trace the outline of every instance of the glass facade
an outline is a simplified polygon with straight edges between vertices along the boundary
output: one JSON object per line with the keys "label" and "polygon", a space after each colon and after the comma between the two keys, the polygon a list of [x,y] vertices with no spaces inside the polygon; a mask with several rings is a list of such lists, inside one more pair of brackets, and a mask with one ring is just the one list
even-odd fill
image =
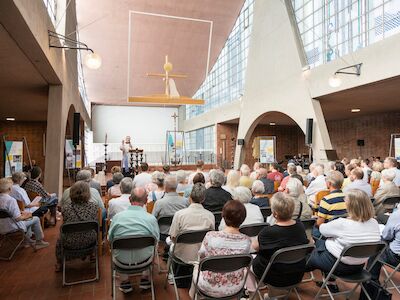
{"label": "glass facade", "polygon": [[247,58],[251,32],[253,15],[254,0],[246,0],[237,19],[232,31],[229,36],[215,64],[203,83],[193,97],[206,100],[204,105],[190,105],[186,106],[186,120],[229,102],[239,99],[240,95],[243,94],[245,74],[247,63]]}
{"label": "glass facade", "polygon": [[205,163],[211,163],[215,162],[215,126],[206,127],[191,131],[185,133],[185,142],[186,154],[188,163],[194,163],[200,159],[205,161]]}
{"label": "glass facade", "polygon": [[353,52],[396,33],[400,32],[400,0],[292,0],[293,7],[300,34],[302,39],[308,64],[312,67],[331,61],[337,58]]}
{"label": "glass facade", "polygon": [[47,9],[49,15],[54,25],[55,27],[56,25],[56,18],[57,4],[57,0],[43,0],[44,3]]}

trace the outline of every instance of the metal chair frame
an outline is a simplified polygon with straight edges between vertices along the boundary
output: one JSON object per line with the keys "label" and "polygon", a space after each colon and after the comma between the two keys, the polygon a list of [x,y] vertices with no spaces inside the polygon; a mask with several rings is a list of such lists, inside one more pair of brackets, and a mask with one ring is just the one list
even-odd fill
{"label": "metal chair frame", "polygon": [[270,226],[269,223],[263,222],[265,223],[260,223],[244,225],[239,228],[239,230],[241,233],[246,235],[250,237],[256,237],[261,231],[263,229],[268,226]]}
{"label": "metal chair frame", "polygon": [[[170,215],[166,216],[162,216],[157,219],[157,221],[160,228],[160,225],[169,225],[169,227],[172,223],[173,217],[173,215]],[[160,255],[157,250],[156,261],[157,259],[158,271],[159,273],[163,273],[168,272],[168,269],[162,269],[161,266],[159,255]],[[166,244],[164,241],[159,241],[157,245],[157,249],[158,249],[158,245],[159,243]]]}
{"label": "metal chair frame", "polygon": [[267,206],[269,207],[260,207],[260,210],[264,218],[264,222],[267,222],[267,219],[272,213],[271,207]]}
{"label": "metal chair frame", "polygon": [[[14,231],[3,234],[0,235],[1,239],[0,240],[0,248],[7,242],[13,245],[14,247],[12,251],[8,257],[6,257],[0,256],[0,260],[5,260],[10,261],[13,257],[15,253],[24,241],[25,239],[25,232],[23,229],[19,228],[17,222],[12,217],[7,210],[3,209],[0,209],[0,219],[5,219],[10,218],[17,227],[18,229],[14,230]],[[21,234],[21,238],[14,246],[14,242],[9,237],[12,235],[16,234],[17,233]]]}
{"label": "metal chair frame", "polygon": [[[384,287],[389,290],[393,289],[397,290],[395,291],[400,294],[400,290],[398,285],[393,281],[392,277],[399,271],[400,267],[400,263],[395,266],[392,265],[385,262],[381,260],[378,261],[383,264],[383,268],[382,268],[386,277],[383,284]],[[387,266],[394,270],[389,274],[389,273],[384,266]],[[389,282],[392,286],[390,287],[388,286]]]}

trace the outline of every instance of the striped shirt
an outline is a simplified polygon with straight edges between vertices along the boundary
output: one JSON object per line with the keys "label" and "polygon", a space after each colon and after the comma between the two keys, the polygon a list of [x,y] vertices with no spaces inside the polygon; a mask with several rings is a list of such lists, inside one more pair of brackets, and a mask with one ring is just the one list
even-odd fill
{"label": "striped shirt", "polygon": [[318,212],[318,217],[325,218],[323,219],[329,220],[337,216],[343,215],[347,213],[346,206],[344,199],[345,195],[344,194],[341,190],[335,190],[333,191],[332,191],[326,196],[321,200]]}

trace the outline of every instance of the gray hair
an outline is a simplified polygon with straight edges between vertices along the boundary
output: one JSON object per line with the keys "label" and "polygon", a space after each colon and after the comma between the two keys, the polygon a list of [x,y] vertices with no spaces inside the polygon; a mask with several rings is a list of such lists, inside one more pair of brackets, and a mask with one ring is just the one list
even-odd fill
{"label": "gray hair", "polygon": [[335,162],[333,161],[329,161],[328,164],[330,170],[335,170]]}
{"label": "gray hair", "polygon": [[324,165],[320,164],[317,164],[314,169],[314,170],[317,174],[318,176],[320,175],[324,175]]}
{"label": "gray hair", "polygon": [[240,166],[240,171],[243,176],[249,176],[251,171],[251,170],[247,164],[242,164],[241,168]]}
{"label": "gray hair", "polygon": [[172,175],[169,175],[165,177],[164,184],[166,189],[172,190],[176,190],[178,184],[176,176]]}
{"label": "gray hair", "polygon": [[12,186],[12,181],[8,178],[1,178],[0,181],[0,193],[7,193],[11,190]]}
{"label": "gray hair", "polygon": [[252,194],[263,194],[265,192],[265,188],[263,182],[259,180],[255,180],[252,185],[252,189],[250,190],[254,193]]}
{"label": "gray hair", "polygon": [[165,174],[163,172],[155,171],[155,173],[154,171],[152,175],[151,179],[152,177],[152,182],[158,186],[163,186],[165,178]]}
{"label": "gray hair", "polygon": [[201,203],[205,200],[205,196],[206,188],[204,184],[199,182],[195,184],[194,183],[190,196],[192,202],[197,203]]}
{"label": "gray hair", "polygon": [[212,170],[209,175],[211,184],[213,186],[220,187],[224,184],[225,180],[225,176],[224,175],[221,171],[217,170]]}
{"label": "gray hair", "polygon": [[239,201],[244,204],[249,203],[252,197],[251,191],[247,187],[239,186],[240,187],[236,187],[233,192],[233,197],[234,199]]}
{"label": "gray hair", "polygon": [[177,182],[180,183],[184,183],[187,177],[186,172],[183,170],[179,170],[176,172]]}
{"label": "gray hair", "polygon": [[120,184],[120,183],[124,177],[122,173],[118,172],[117,172],[113,174],[112,180],[114,184]]}
{"label": "gray hair", "polygon": [[290,178],[287,183],[286,186],[287,191],[288,189],[288,194],[291,196],[296,198],[303,193],[303,185],[299,179],[295,178]]}
{"label": "gray hair", "polygon": [[297,173],[297,168],[294,164],[290,164],[290,166],[288,163],[288,167],[287,170],[290,175],[298,174]]}
{"label": "gray hair", "polygon": [[13,173],[11,178],[13,182],[14,183],[19,185],[20,184],[22,180],[26,178],[26,175],[22,172],[16,172],[14,173]]}
{"label": "gray hair", "polygon": [[91,172],[88,170],[81,170],[77,173],[76,177],[76,181],[79,181],[90,182],[92,178]]}
{"label": "gray hair", "polygon": [[395,171],[391,169],[384,169],[383,171],[382,169],[381,175],[382,173],[382,178],[386,179],[388,181],[393,181],[395,179],[396,175]]}
{"label": "gray hair", "polygon": [[122,194],[130,194],[132,190],[133,186],[133,181],[130,177],[126,177],[122,179],[120,183],[120,189]]}
{"label": "gray hair", "polygon": [[330,171],[327,176],[326,179],[326,181],[331,183],[333,187],[337,188],[335,189],[339,189],[342,187],[344,179],[344,177],[342,173],[338,171]]}

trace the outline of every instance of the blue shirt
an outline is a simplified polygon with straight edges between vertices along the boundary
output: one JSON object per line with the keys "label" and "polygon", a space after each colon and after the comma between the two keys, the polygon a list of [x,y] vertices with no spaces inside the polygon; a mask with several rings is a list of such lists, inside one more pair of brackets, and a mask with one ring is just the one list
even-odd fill
{"label": "blue shirt", "polygon": [[400,210],[397,210],[391,214],[386,224],[382,233],[382,238],[386,241],[390,242],[389,246],[392,251],[393,252],[398,255],[400,255]]}
{"label": "blue shirt", "polygon": [[[147,212],[143,207],[137,206],[129,206],[128,209],[117,214],[113,217],[108,236],[109,241],[111,242],[116,238],[127,236],[148,235],[152,235],[159,241],[159,229],[157,221],[155,217]],[[127,251],[128,250],[115,250],[115,257],[121,262],[126,264],[139,263],[144,261],[151,256],[154,250],[154,247],[148,247],[143,249]]]}

